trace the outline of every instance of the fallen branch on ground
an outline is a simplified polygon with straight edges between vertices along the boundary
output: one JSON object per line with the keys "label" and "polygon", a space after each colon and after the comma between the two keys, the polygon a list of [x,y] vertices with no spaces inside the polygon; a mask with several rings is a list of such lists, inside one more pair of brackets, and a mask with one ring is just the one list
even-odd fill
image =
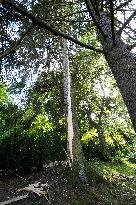
{"label": "fallen branch on ground", "polygon": [[[27,191],[33,193],[37,194],[36,195],[45,197],[49,204],[51,204],[51,203],[46,195],[47,195],[47,192],[42,189],[46,186],[48,185],[46,184],[41,184],[39,181],[38,183],[32,184],[31,184],[27,187],[22,188],[17,190],[19,192],[23,191]],[[0,205],[5,205],[10,204],[12,203],[26,198],[29,197],[29,194],[25,194],[27,195],[23,195],[16,197],[13,198],[2,202],[0,202]]]}
{"label": "fallen branch on ground", "polygon": [[50,205],[51,203],[46,195],[47,195],[47,192],[43,190],[43,187],[47,186],[47,184],[41,184],[39,181],[38,183],[32,184],[31,184],[27,187],[22,188],[18,190],[19,192],[22,191],[26,191],[37,194],[39,196],[44,196]]}

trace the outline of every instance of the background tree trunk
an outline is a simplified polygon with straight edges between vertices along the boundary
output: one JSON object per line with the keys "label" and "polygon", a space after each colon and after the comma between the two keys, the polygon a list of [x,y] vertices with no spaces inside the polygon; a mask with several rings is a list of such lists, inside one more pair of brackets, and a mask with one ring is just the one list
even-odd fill
{"label": "background tree trunk", "polygon": [[76,116],[75,112],[74,105],[73,97],[71,89],[71,79],[69,65],[68,53],[67,40],[63,38],[62,41],[63,50],[62,48],[63,56],[63,60],[62,58],[63,65],[64,83],[64,95],[65,107],[65,111],[67,122],[67,149],[69,158],[69,162],[72,169],[76,170],[77,171],[79,176],[82,181],[86,181],[87,180],[84,167],[85,159],[83,154],[81,145],[80,134]]}

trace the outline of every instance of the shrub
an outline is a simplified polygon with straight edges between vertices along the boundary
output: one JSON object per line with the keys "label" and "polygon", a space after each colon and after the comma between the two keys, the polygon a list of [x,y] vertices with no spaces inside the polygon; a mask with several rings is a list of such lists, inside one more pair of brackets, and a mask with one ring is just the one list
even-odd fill
{"label": "shrub", "polygon": [[32,167],[34,167],[41,168],[45,162],[50,161],[60,160],[64,159],[65,156],[63,150],[63,144],[61,140],[58,136],[53,136],[52,133],[44,134],[43,134],[39,136],[32,136],[21,134],[16,133],[12,133],[12,134],[0,140],[0,169],[6,171],[10,170],[13,172],[29,173]]}

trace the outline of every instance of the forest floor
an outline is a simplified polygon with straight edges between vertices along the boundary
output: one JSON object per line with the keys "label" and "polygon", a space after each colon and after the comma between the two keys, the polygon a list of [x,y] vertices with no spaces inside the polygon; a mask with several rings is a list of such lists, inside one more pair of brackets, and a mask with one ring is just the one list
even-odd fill
{"label": "forest floor", "polygon": [[[88,184],[82,184],[78,181],[74,180],[70,178],[70,172],[65,164],[52,164],[52,166],[48,166],[44,167],[42,171],[32,173],[26,176],[21,176],[17,175],[8,177],[0,177],[0,205],[5,205],[8,203],[11,205],[50,205],[48,204],[55,205],[136,205],[136,164],[131,163],[125,160],[118,162],[113,162],[111,163],[94,160],[88,163],[89,165],[90,178]],[[26,195],[27,193],[28,195],[25,199],[19,200],[15,202],[9,203],[12,199],[17,197]],[[39,190],[39,197],[37,194],[30,192],[30,188],[34,190]],[[25,190],[19,191],[19,189],[25,188],[26,186]],[[31,184],[35,184],[34,186],[30,185]],[[97,174],[95,175],[95,171]]]}

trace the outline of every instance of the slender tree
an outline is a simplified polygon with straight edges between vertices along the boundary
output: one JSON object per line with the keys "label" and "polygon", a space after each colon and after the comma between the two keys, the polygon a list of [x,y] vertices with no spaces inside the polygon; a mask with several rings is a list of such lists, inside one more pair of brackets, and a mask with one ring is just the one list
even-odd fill
{"label": "slender tree", "polygon": [[67,142],[67,148],[69,159],[69,163],[71,167],[71,163],[73,163],[73,151],[72,146],[73,148],[72,142],[74,137],[74,133],[72,112],[72,107],[71,102],[72,104],[71,95],[71,80],[69,66],[68,51],[67,44],[67,40],[63,38],[62,41],[63,48],[62,51],[63,54],[62,59],[63,66],[64,84],[64,92],[65,108],[65,112],[67,120],[67,133],[68,137]]}
{"label": "slender tree", "polygon": [[72,168],[76,168],[77,171],[81,180],[84,181],[86,181],[87,180],[84,166],[85,159],[83,154],[81,145],[79,129],[77,120],[75,112],[74,103],[72,92],[71,80],[69,64],[68,49],[67,43],[67,39],[62,38],[62,47],[63,57],[62,62],[63,66],[64,82],[64,94],[65,106],[65,110],[67,122],[67,147],[69,164]]}

